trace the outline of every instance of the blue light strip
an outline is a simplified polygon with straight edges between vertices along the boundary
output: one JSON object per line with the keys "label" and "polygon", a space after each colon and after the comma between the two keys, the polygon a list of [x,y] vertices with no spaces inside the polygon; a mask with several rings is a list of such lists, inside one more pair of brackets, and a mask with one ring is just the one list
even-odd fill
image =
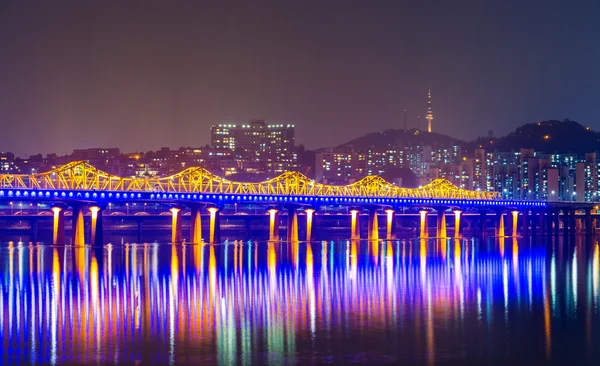
{"label": "blue light strip", "polygon": [[533,208],[548,208],[548,202],[541,201],[491,200],[424,198],[386,198],[350,197],[295,196],[238,194],[211,194],[155,192],[128,192],[118,191],[104,192],[84,190],[42,190],[20,189],[0,189],[0,199],[51,200],[78,200],[96,202],[130,202],[141,201],[164,202],[168,203],[184,201],[204,203],[224,204],[231,203],[258,203],[279,204],[294,203],[302,205],[360,205],[415,206],[454,206],[499,208],[508,207]]}

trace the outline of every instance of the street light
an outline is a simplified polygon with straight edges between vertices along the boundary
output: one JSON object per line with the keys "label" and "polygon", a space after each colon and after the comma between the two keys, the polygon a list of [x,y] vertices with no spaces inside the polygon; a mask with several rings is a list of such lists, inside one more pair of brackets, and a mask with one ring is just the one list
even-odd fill
{"label": "street light", "polygon": [[11,207],[11,214],[14,215],[14,209],[13,202],[10,202],[9,204]]}
{"label": "street light", "polygon": [[555,200],[554,199],[555,192],[553,189],[551,192],[551,201]]}

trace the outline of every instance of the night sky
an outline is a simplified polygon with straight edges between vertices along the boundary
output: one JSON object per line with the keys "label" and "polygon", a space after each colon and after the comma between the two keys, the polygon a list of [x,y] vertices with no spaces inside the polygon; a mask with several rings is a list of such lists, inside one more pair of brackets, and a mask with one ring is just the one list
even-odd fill
{"label": "night sky", "polygon": [[489,132],[502,136],[521,124],[549,119],[573,119],[600,131],[600,1],[527,1],[476,1],[280,1],[276,2],[246,1],[237,3],[193,1],[134,2],[122,1],[0,1],[0,151],[12,151],[20,155],[51,152],[68,153],[74,148],[97,147],[119,147],[123,151],[145,151],[162,147],[201,146],[209,143],[209,126],[218,123],[244,123],[252,119],[265,119],[271,123],[295,124],[297,141],[311,148],[337,145],[369,132],[402,127],[404,107],[408,109],[409,126],[415,128],[417,115],[425,115],[428,84],[433,88],[434,131],[468,140]]}

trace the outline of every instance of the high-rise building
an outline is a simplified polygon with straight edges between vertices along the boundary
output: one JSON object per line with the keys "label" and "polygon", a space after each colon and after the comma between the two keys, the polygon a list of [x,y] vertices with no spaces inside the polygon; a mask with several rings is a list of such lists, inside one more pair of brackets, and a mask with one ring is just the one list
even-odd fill
{"label": "high-rise building", "polygon": [[297,155],[295,149],[295,125],[271,125],[262,120],[252,120],[246,125],[234,125],[228,124],[212,125],[211,130],[211,144],[214,149],[228,149],[232,151],[235,159],[241,162],[259,162],[263,165],[266,172],[277,174],[285,171],[297,169]]}

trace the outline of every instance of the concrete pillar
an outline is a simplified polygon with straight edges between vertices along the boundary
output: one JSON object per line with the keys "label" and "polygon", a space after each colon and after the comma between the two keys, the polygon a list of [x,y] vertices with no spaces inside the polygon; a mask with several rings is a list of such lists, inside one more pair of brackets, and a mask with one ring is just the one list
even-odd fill
{"label": "concrete pillar", "polygon": [[351,215],[351,239],[354,240],[360,240],[360,211],[357,209],[353,209],[350,211]]}
{"label": "concrete pillar", "polygon": [[269,216],[269,241],[278,241],[279,239],[279,225],[278,210],[275,208],[271,208],[268,210]]}
{"label": "concrete pillar", "polygon": [[78,203],[72,204],[72,245],[77,246],[81,246],[85,245],[85,231],[83,211],[83,205]]}
{"label": "concrete pillar", "polygon": [[221,240],[220,235],[220,213],[218,208],[214,206],[207,208],[210,214],[209,233],[209,242],[212,244],[216,243],[220,243]]}
{"label": "concrete pillar", "polygon": [[189,206],[191,210],[190,221],[190,242],[197,244],[202,243],[202,235],[201,214],[201,210],[200,206],[196,205]]}
{"label": "concrete pillar", "polygon": [[182,243],[182,216],[183,212],[181,208],[177,207],[171,207],[170,211],[172,215],[172,228],[171,243]]}
{"label": "concrete pillar", "polygon": [[498,237],[505,237],[505,229],[504,216],[504,212],[500,211],[497,211],[495,217],[495,236]]}
{"label": "concrete pillar", "polygon": [[487,233],[486,232],[487,224],[486,220],[487,216],[486,212],[481,212],[480,215],[479,228],[480,226],[480,235],[481,237],[485,237]]}
{"label": "concrete pillar", "polygon": [[386,240],[390,240],[394,239],[395,235],[394,236],[395,216],[395,211],[392,209],[388,209],[384,212],[386,212]]}
{"label": "concrete pillar", "polygon": [[298,215],[296,207],[289,207],[288,210],[287,231],[286,233],[288,242],[298,242]]}
{"label": "concrete pillar", "polygon": [[377,209],[375,208],[370,208],[369,210],[368,233],[368,240],[377,241],[379,240],[379,229],[378,220]]}
{"label": "concrete pillar", "polygon": [[31,233],[31,240],[33,243],[37,243],[38,239],[38,220],[35,218],[30,221]]}
{"label": "concrete pillar", "polygon": [[530,215],[529,215],[531,226],[531,232],[530,230],[532,236],[535,237],[537,233],[536,226],[537,228],[537,221],[538,223],[537,214],[539,214],[535,211],[532,211]]}
{"label": "concrete pillar", "polygon": [[446,238],[447,236],[445,211],[443,209],[439,209],[437,212],[436,236],[438,238]]}
{"label": "concrete pillar", "polygon": [[142,226],[142,220],[141,218],[137,220],[137,232],[138,236],[137,241],[138,243],[142,243],[142,231],[143,233]]}
{"label": "concrete pillar", "polygon": [[461,223],[461,217],[462,211],[460,210],[454,210],[455,220],[454,238],[457,239],[458,239],[462,236]]}
{"label": "concrete pillar", "polygon": [[64,208],[60,206],[52,206],[53,218],[53,245],[61,244],[65,244],[65,239],[64,216]]}
{"label": "concrete pillar", "polygon": [[102,215],[103,209],[99,206],[95,205],[90,207],[91,215],[91,238],[90,243],[94,246],[103,246],[103,219]]}
{"label": "concrete pillar", "polygon": [[549,210],[551,211],[547,211],[545,215],[545,221],[544,230],[546,235],[552,235],[553,233],[553,211]]}
{"label": "concrete pillar", "polygon": [[569,223],[570,225],[569,211],[567,210],[563,210],[562,220],[563,230],[563,235],[565,235],[565,236],[569,234]]}
{"label": "concrete pillar", "polygon": [[311,208],[307,208],[309,209],[305,209],[306,219],[306,241],[311,243],[312,239],[312,231],[314,214],[315,210]]}
{"label": "concrete pillar", "polygon": [[553,219],[553,234],[555,235],[559,235],[560,231],[560,210],[557,210],[553,212],[552,221]]}
{"label": "concrete pillar", "polygon": [[419,211],[420,217],[420,226],[419,237],[422,238],[427,238],[428,236],[428,228],[427,217],[428,211],[424,210],[420,210],[422,211]]}
{"label": "concrete pillar", "polygon": [[575,220],[575,231],[576,235],[584,234],[583,233],[583,221],[581,217],[577,217],[576,215]]}
{"label": "concrete pillar", "polygon": [[252,238],[252,228],[251,221],[250,217],[246,217],[244,218],[245,222],[245,240],[251,240]]}
{"label": "concrete pillar", "polygon": [[569,214],[569,231],[572,236],[577,231],[576,224],[576,216],[575,211],[570,211]]}
{"label": "concrete pillar", "polygon": [[596,233],[597,223],[597,221],[596,217],[593,217],[591,223],[591,231],[592,235],[595,235]]}
{"label": "concrete pillar", "polygon": [[512,222],[511,226],[512,232],[511,236],[513,237],[517,237],[518,235],[518,229],[519,215],[519,211],[515,210],[513,210],[512,212],[511,210],[512,218]]}
{"label": "concrete pillar", "polygon": [[585,212],[585,234],[588,235],[588,236],[593,234],[592,229],[592,222],[591,211],[588,209],[586,209]]}
{"label": "concrete pillar", "polygon": [[522,225],[522,234],[524,237],[528,237],[530,235],[529,228],[529,224],[530,218],[529,214],[527,210],[526,210],[522,212],[522,217],[521,221]]}

